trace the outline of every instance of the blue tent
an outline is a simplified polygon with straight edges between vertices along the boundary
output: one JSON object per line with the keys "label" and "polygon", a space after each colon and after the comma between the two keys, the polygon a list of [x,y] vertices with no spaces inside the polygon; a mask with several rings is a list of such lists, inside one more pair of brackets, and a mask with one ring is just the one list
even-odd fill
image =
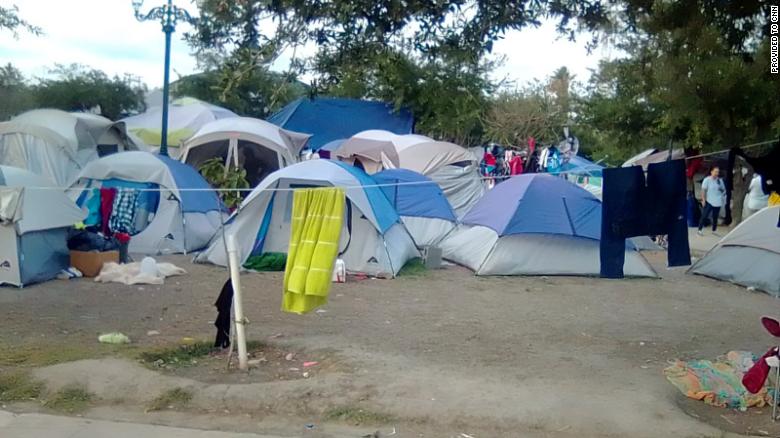
{"label": "blue tent", "polygon": [[371,175],[398,213],[418,247],[435,245],[455,227],[456,217],[454,212],[446,197],[439,186],[429,178],[414,171],[403,169],[390,169]]}
{"label": "blue tent", "polygon": [[404,169],[390,169],[377,173],[372,176],[395,208],[400,216],[410,216],[436,218],[452,221],[456,221],[455,214],[440,187],[428,177],[413,171]]}
{"label": "blue tent", "polygon": [[340,98],[318,97],[313,99],[301,98],[292,102],[273,115],[269,117],[268,121],[288,130],[312,134],[308,144],[311,149],[317,150],[327,143],[334,140],[348,138],[362,131],[372,129],[382,129],[398,134],[411,134],[414,126],[413,116],[407,108],[396,111],[390,103]]}
{"label": "blue tent", "polygon": [[204,248],[221,224],[225,209],[218,195],[195,169],[188,165],[164,156],[139,151],[113,154],[91,162],[81,171],[70,192],[76,198],[79,205],[89,204],[92,198],[100,195],[93,188],[136,189],[136,199],[132,211],[133,223],[129,232],[132,236],[130,243],[130,251],[145,254],[185,253]]}
{"label": "blue tent", "polygon": [[[419,256],[419,252],[396,211],[372,178],[359,169],[345,163],[323,159],[315,159],[294,164],[272,173],[253,189],[233,215],[225,230],[225,235],[234,234],[241,237],[239,243],[239,259],[244,263],[250,256],[270,252],[288,252],[292,218],[292,208],[295,190],[313,187],[339,187],[344,189],[347,200],[338,257],[344,261],[347,271],[378,275],[395,276],[408,259]],[[196,257],[196,261],[227,266],[227,255],[221,233],[217,233],[208,248]]]}
{"label": "blue tent", "polygon": [[[589,192],[561,178],[546,174],[523,174],[509,179],[487,192],[461,220],[462,224],[441,243],[444,258],[469,267],[479,275],[582,275],[597,276],[600,272],[601,202]],[[656,276],[655,272],[631,243],[627,241],[624,269],[628,276]]]}

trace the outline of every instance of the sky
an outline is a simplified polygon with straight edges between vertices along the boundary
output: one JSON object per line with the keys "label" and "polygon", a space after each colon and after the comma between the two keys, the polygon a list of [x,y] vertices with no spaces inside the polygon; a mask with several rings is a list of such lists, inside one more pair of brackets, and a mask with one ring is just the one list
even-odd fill
{"label": "sky", "polygon": [[[45,76],[49,68],[57,64],[77,63],[100,69],[110,74],[130,73],[138,76],[152,88],[161,86],[163,81],[164,38],[158,21],[139,22],[134,18],[131,0],[9,0],[19,7],[21,17],[42,28],[45,34],[40,37],[21,32],[17,40],[8,32],[0,33],[0,64],[12,63],[28,76],[37,77]],[[562,66],[569,68],[579,81],[586,81],[600,59],[610,56],[609,52],[599,51],[589,55],[585,49],[585,40],[572,42],[558,37],[552,23],[545,23],[539,28],[511,32],[494,44],[494,55],[505,55],[506,63],[493,74],[496,79],[508,78],[519,85],[536,78],[543,79]],[[183,38],[183,33],[189,30],[189,25],[180,24],[172,40],[171,75],[172,79],[198,71],[196,62]],[[178,0],[177,4],[195,13],[195,8],[189,0]],[[141,10],[162,4],[164,0],[148,0]],[[279,64],[283,64],[289,57],[282,57]],[[287,65],[277,65],[278,69],[284,69]]]}

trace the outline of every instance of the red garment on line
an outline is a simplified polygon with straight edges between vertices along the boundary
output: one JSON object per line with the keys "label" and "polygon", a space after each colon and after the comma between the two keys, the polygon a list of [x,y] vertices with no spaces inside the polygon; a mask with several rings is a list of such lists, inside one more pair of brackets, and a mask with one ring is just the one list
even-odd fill
{"label": "red garment on line", "polygon": [[689,179],[693,177],[702,167],[703,163],[703,157],[693,158],[694,159],[687,160],[686,175]]}
{"label": "red garment on line", "polygon": [[509,161],[510,174],[511,176],[522,174],[524,169],[523,168],[523,159],[519,156],[515,156]]}
{"label": "red garment on line", "polygon": [[101,230],[104,235],[109,236],[109,222],[113,208],[113,204],[117,191],[115,188],[101,188],[100,191]]}
{"label": "red garment on line", "polygon": [[750,392],[754,394],[758,393],[763,387],[770,371],[770,366],[766,363],[765,359],[774,355],[777,355],[777,347],[773,347],[758,360],[743,377],[742,382],[746,389]]}
{"label": "red garment on line", "polygon": [[496,160],[495,156],[491,153],[490,152],[486,152],[483,157],[484,164],[487,166],[495,166],[496,164]]}

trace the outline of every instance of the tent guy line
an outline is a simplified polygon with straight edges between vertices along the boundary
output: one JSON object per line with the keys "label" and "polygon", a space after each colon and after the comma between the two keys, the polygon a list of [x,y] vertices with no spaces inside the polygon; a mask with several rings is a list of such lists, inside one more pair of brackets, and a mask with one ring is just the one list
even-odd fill
{"label": "tent guy line", "polygon": [[[368,188],[375,188],[390,187],[410,185],[437,184],[435,181],[414,181],[412,182],[402,182],[364,185],[360,186],[330,186],[321,188],[341,188],[346,190],[350,190]],[[255,188],[178,188],[177,191],[182,192],[199,192],[203,191],[228,192],[251,192]],[[31,189],[38,190],[49,190],[70,191],[79,189],[71,187],[47,186],[26,186],[25,190]],[[138,192],[164,192],[171,190],[158,188],[133,188]],[[511,178],[513,176],[483,176],[479,178],[484,181],[491,180]],[[259,191],[294,191],[298,188],[267,188]],[[557,176],[571,174],[580,174],[582,170],[573,170],[571,171],[561,171],[554,174]]]}

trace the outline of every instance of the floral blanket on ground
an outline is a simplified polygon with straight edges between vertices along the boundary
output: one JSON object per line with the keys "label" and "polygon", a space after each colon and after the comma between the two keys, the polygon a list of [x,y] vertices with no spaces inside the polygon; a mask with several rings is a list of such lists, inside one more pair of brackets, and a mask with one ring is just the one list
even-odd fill
{"label": "floral blanket on ground", "polygon": [[759,357],[749,352],[741,351],[730,351],[726,356],[718,358],[715,362],[708,360],[676,361],[664,370],[665,377],[685,395],[690,398],[703,401],[712,406],[733,408],[743,410],[752,407],[762,407],[771,403],[772,397],[768,388],[770,382],[756,394],[752,394],[742,385],[742,377]]}

